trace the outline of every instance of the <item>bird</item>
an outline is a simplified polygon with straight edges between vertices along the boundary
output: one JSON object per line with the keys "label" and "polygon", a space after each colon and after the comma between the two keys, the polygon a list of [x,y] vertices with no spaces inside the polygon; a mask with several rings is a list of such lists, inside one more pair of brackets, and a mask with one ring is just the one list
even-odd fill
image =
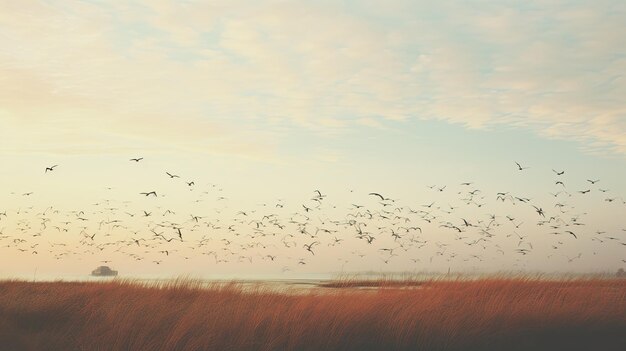
{"label": "bird", "polygon": [[523,167],[517,162],[515,162],[518,167],[518,170],[520,171],[530,168],[528,167]]}
{"label": "bird", "polygon": [[307,249],[307,251],[312,252],[310,253],[314,255],[314,252],[312,250],[313,246],[317,244],[319,244],[319,242],[317,241],[315,241],[310,244],[305,244],[303,247]]}
{"label": "bird", "polygon": [[387,200],[386,198],[381,195],[382,194],[371,192],[373,193],[369,193],[369,195],[374,196],[376,196],[380,198],[382,202],[383,201]]}
{"label": "bird", "polygon": [[535,209],[538,214],[543,217],[545,217],[545,215],[542,208],[532,205]]}
{"label": "bird", "polygon": [[181,178],[177,175],[174,175],[168,172],[165,173],[171,178]]}
{"label": "bird", "polygon": [[188,186],[192,186],[195,185],[195,182],[193,181],[189,182],[186,182]]}
{"label": "bird", "polygon": [[176,228],[178,233],[178,235],[181,241],[183,241],[182,233],[180,228]]}
{"label": "bird", "polygon": [[148,196],[152,195],[156,197],[157,197],[157,193],[154,191],[150,191],[152,192],[143,192],[139,194],[142,195],[143,195],[147,197]]}
{"label": "bird", "polygon": [[138,162],[144,159],[142,158],[144,157],[139,157],[141,158],[131,158],[130,161]]}
{"label": "bird", "polygon": [[564,174],[566,172],[564,171],[557,171],[553,169],[552,169],[555,174],[559,176]]}
{"label": "bird", "polygon": [[57,166],[58,168],[58,165],[54,165],[50,167],[47,167],[45,168],[45,172],[43,173],[47,173],[49,171],[53,171]]}
{"label": "bird", "polygon": [[601,180],[592,180],[588,179],[586,180],[592,184],[592,185],[595,184]]}
{"label": "bird", "polygon": [[576,234],[571,231],[564,231],[567,233],[573,236],[577,239],[577,238]]}
{"label": "bird", "polygon": [[578,255],[571,258],[567,256],[566,257],[568,258],[568,262],[572,263],[570,262],[572,262],[576,259],[580,258],[582,254],[583,253],[579,253]]}

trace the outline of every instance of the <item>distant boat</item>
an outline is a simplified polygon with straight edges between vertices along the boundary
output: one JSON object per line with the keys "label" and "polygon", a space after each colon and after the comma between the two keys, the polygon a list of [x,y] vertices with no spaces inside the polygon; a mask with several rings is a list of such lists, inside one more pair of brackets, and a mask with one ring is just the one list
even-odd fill
{"label": "distant boat", "polygon": [[92,271],[91,275],[94,276],[117,276],[118,272],[111,269],[110,267],[106,266],[99,266],[99,267]]}

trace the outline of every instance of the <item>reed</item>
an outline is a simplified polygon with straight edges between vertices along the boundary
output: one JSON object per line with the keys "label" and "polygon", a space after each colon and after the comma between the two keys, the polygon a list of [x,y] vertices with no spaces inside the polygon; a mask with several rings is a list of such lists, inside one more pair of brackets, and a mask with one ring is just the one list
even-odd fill
{"label": "reed", "polygon": [[[345,279],[329,283],[326,288],[315,288],[305,292],[284,291],[240,284],[235,282],[207,284],[201,281],[185,280],[157,283],[143,283],[117,280],[106,282],[38,282],[8,281],[0,282],[0,350],[476,350],[590,350],[626,350],[626,280],[588,279],[547,280],[533,277],[466,279],[416,281],[367,280],[363,281]],[[371,289],[354,288],[365,285]]]}

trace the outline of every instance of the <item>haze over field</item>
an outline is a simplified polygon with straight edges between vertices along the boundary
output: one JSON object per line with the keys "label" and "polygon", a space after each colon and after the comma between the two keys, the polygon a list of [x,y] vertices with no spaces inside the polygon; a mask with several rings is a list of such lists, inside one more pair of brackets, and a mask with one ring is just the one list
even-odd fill
{"label": "haze over field", "polygon": [[102,263],[134,276],[309,276],[314,273],[373,271],[448,271],[479,272],[503,270],[575,272],[612,272],[626,266],[626,79],[625,2],[616,0],[587,2],[565,1],[445,1],[321,1],[125,2],[83,1],[69,2],[25,1],[0,3],[0,265],[0,277],[83,275]]}

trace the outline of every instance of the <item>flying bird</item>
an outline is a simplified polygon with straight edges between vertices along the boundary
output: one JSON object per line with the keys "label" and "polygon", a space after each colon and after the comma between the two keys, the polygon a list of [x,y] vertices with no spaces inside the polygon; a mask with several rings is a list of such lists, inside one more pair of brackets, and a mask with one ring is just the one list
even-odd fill
{"label": "flying bird", "polygon": [[518,170],[520,171],[530,168],[528,167],[523,167],[517,162],[515,162],[518,167]]}
{"label": "flying bird", "polygon": [[313,246],[317,244],[319,244],[319,242],[317,241],[315,241],[310,244],[305,244],[303,247],[307,249],[307,251],[311,252],[314,256],[314,252],[312,250]]}
{"label": "flying bird", "polygon": [[144,157],[139,157],[141,158],[131,158],[130,161],[139,162],[144,159],[142,158]]}
{"label": "flying bird", "polygon": [[376,196],[380,198],[382,202],[383,201],[388,200],[382,196],[382,195],[378,193],[375,193],[371,192],[373,193],[369,193],[369,195]]}
{"label": "flying bird", "polygon": [[48,171],[52,171],[57,167],[59,166],[57,165],[53,165],[55,166],[47,167],[45,168],[45,172],[43,173],[47,173]]}

